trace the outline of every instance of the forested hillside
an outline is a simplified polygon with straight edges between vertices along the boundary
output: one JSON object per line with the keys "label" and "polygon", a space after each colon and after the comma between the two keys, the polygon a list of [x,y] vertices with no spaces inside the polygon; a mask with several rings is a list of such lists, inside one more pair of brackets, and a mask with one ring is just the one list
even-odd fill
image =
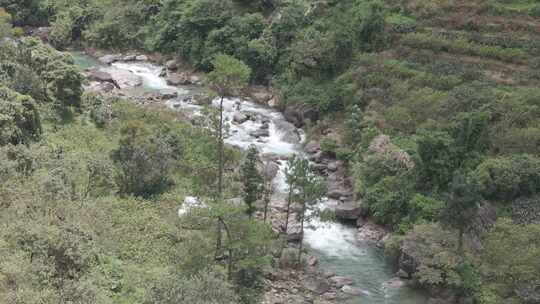
{"label": "forested hillside", "polygon": [[[234,280],[225,280],[226,267],[209,255],[214,241],[211,230],[186,230],[171,211],[184,196],[215,192],[217,151],[211,133],[191,126],[175,114],[155,108],[150,112],[125,102],[107,102],[82,92],[83,78],[69,57],[30,38],[19,38],[39,27],[51,26],[46,40],[56,49],[93,48],[119,51],[139,50],[181,60],[184,65],[205,73],[213,71],[216,55],[227,54],[245,63],[251,71],[249,83],[265,86],[279,97],[280,108],[291,122],[307,131],[308,140],[319,145],[325,156],[345,163],[362,214],[393,232],[385,242],[385,251],[398,263],[402,277],[412,278],[415,284],[452,303],[540,303],[540,2],[534,0],[27,0],[0,0],[0,35],[4,37],[0,57],[0,205],[2,224],[0,243],[0,298],[10,303],[57,303],[175,303],[171,278],[194,289],[193,298],[212,288],[215,298],[185,303],[237,303],[255,303],[259,286],[243,286],[267,264],[268,247],[259,255],[248,250]],[[262,242],[275,241],[258,221],[224,210],[238,225],[237,232]],[[231,183],[225,191],[238,195],[240,177],[229,171]],[[241,161],[237,152],[228,149],[227,166],[233,167]],[[130,156],[137,153],[148,155],[143,164],[133,166]],[[260,243],[249,241],[236,244],[263,250]]]}

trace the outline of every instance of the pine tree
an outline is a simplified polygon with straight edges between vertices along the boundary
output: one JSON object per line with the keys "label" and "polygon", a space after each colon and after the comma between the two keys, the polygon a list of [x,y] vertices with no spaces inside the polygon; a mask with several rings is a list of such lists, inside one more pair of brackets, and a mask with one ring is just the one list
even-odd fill
{"label": "pine tree", "polygon": [[263,179],[257,168],[258,154],[257,148],[253,145],[251,145],[248,150],[245,160],[241,167],[243,186],[243,198],[245,203],[247,207],[246,211],[250,218],[252,217],[256,209],[254,205],[261,195]]}

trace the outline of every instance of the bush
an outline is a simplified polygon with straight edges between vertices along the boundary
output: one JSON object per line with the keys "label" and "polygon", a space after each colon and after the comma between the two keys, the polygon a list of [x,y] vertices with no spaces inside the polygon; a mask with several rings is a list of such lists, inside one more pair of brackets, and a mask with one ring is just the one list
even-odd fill
{"label": "bush", "polygon": [[524,155],[503,156],[486,160],[478,166],[474,172],[474,176],[479,184],[483,196],[488,199],[501,200],[510,200],[520,196],[526,196],[535,194],[540,192],[540,159],[533,156],[524,154]]}
{"label": "bush", "polygon": [[537,4],[532,7],[531,7],[529,11],[529,15],[531,15],[531,16],[540,18],[540,4]]}
{"label": "bush", "polygon": [[0,86],[0,146],[8,144],[14,144],[29,143],[30,141],[38,139],[41,133],[41,125],[39,115],[35,101],[31,97],[17,93],[5,87]]}
{"label": "bush", "polygon": [[117,183],[122,193],[128,194],[132,194],[145,197],[158,193],[165,189],[170,183],[170,174],[177,164],[179,157],[179,147],[175,146],[169,141],[174,134],[167,134],[168,130],[150,129],[140,122],[130,121],[123,126],[121,132],[120,146],[112,153],[112,157],[119,170],[118,180]]}

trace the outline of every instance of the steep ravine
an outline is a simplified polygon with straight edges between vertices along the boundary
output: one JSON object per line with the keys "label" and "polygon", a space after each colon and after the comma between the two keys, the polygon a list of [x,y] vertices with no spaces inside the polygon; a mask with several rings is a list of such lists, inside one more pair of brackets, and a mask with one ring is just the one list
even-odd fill
{"label": "steep ravine", "polygon": [[[397,281],[391,267],[385,259],[382,252],[374,244],[358,241],[356,227],[334,222],[324,223],[313,219],[305,233],[305,242],[312,254],[318,257],[321,269],[352,279],[354,288],[359,290],[360,294],[337,302],[356,304],[414,304],[426,303],[426,298],[420,293]],[[263,107],[246,100],[234,99],[227,99],[224,106],[226,119],[230,126],[230,136],[226,139],[226,143],[244,149],[253,144],[257,146],[264,157],[273,161],[283,170],[285,164],[285,159],[294,154],[302,154],[303,132],[286,121],[281,113],[275,110]],[[100,64],[92,58],[78,53],[73,53],[77,64],[82,68],[96,68],[109,72],[129,73],[141,82],[130,94],[167,93],[174,91],[176,96],[165,101],[172,109],[187,112],[194,116],[199,115],[201,107],[191,102],[188,97],[193,93],[194,87],[177,87],[169,86],[161,74],[163,68],[147,62],[118,62],[108,66]],[[273,203],[279,202],[286,189],[284,177],[280,170],[274,180],[276,191]],[[245,116],[239,117],[240,112]]]}

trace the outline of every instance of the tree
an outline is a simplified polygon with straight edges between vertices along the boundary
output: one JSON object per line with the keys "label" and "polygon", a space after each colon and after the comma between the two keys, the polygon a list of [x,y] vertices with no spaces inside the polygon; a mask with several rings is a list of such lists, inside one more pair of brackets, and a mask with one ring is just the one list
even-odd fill
{"label": "tree", "polygon": [[11,15],[4,10],[4,9],[0,7],[0,39],[6,37],[11,36],[12,27],[11,24]]}
{"label": "tree", "polygon": [[222,200],[223,190],[224,148],[223,123],[223,104],[224,98],[231,96],[247,85],[251,72],[250,68],[240,61],[230,56],[222,54],[218,54],[212,62],[214,70],[208,74],[208,79],[210,86],[214,92],[216,92],[220,99],[219,106],[220,117],[219,124],[218,146],[219,154],[219,167],[218,190],[218,197]]}
{"label": "tree", "polygon": [[477,188],[472,180],[460,172],[456,172],[453,177],[453,179],[448,192],[446,195],[446,204],[441,213],[441,223],[458,231],[458,251],[462,256],[464,251],[463,246],[464,241],[463,238],[465,233],[472,225],[476,217],[479,206],[480,198]]}
{"label": "tree", "polygon": [[249,147],[246,157],[243,164],[241,168],[243,185],[243,195],[244,201],[247,207],[246,211],[251,219],[255,210],[254,205],[259,198],[262,189],[262,185],[263,179],[257,168],[258,156],[258,149],[253,145]]}
{"label": "tree", "polygon": [[112,152],[112,157],[120,172],[118,178],[118,182],[121,192],[128,194],[133,194],[141,196],[149,196],[163,190],[168,184],[171,171],[173,170],[179,157],[179,147],[174,146],[167,140],[167,130],[152,130],[140,122],[134,121],[130,121],[124,125],[121,131],[121,136],[119,147]]}
{"label": "tree", "polygon": [[41,125],[36,103],[31,97],[19,94],[5,87],[0,86],[0,146],[8,144],[17,144],[26,143],[38,139],[41,134]]}
{"label": "tree", "polygon": [[[268,213],[268,209],[272,196],[274,192],[274,186],[273,179],[275,175],[279,169],[279,167],[271,162],[272,161],[267,160],[263,166],[263,199],[264,207],[263,222],[266,223]],[[275,168],[275,172],[274,169],[272,169]]]}
{"label": "tree", "polygon": [[303,247],[303,241],[304,225],[307,218],[314,213],[308,214],[307,211],[317,204],[326,192],[323,182],[314,172],[310,165],[309,160],[299,157],[293,156],[288,162],[286,171],[287,181],[289,188],[289,193],[292,199],[288,202],[287,211],[288,216],[290,212],[290,201],[300,204],[302,208],[297,216],[300,223],[300,230],[301,237],[298,256],[298,261],[300,264]]}

